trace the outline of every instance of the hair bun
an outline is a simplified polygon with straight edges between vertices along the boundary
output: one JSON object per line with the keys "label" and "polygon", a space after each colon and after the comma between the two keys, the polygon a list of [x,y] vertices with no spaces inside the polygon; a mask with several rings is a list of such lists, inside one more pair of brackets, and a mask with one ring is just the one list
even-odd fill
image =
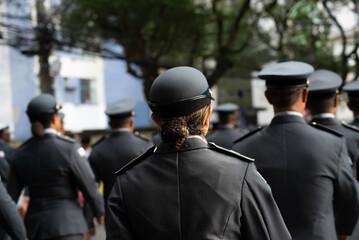
{"label": "hair bun", "polygon": [[162,138],[164,142],[178,149],[183,143],[185,141],[189,134],[189,130],[187,124],[184,120],[183,118],[173,118],[168,121],[163,125],[161,133]]}

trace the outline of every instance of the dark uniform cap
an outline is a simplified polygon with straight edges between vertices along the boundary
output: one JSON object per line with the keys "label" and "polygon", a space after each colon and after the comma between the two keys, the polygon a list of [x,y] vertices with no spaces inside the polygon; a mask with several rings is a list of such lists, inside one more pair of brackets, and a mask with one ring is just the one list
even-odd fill
{"label": "dark uniform cap", "polygon": [[61,105],[57,104],[55,99],[52,95],[48,94],[41,94],[30,101],[27,107],[27,111],[26,111],[28,115],[34,115],[48,113],[56,113],[60,108],[61,110]]}
{"label": "dark uniform cap", "polygon": [[317,70],[308,78],[309,82],[309,96],[312,97],[322,97],[320,98],[329,97],[333,97],[336,93],[342,82],[342,78],[337,74],[331,71],[327,70]]}
{"label": "dark uniform cap", "polygon": [[347,84],[343,87],[343,91],[347,92],[349,95],[350,96],[359,96],[359,79],[354,81],[353,81]]}
{"label": "dark uniform cap", "polygon": [[185,116],[198,110],[209,104],[211,100],[214,100],[205,77],[201,72],[194,68],[190,67],[176,67],[166,71],[157,77],[151,87],[149,106],[155,115],[162,117],[174,117]]}
{"label": "dark uniform cap", "polygon": [[307,77],[314,71],[314,68],[310,65],[306,63],[302,62],[293,61],[284,62],[275,64],[267,67],[260,71],[258,75],[259,78],[266,80],[266,87],[278,88],[299,87],[308,85]]}
{"label": "dark uniform cap", "polygon": [[216,107],[214,111],[221,113],[231,113],[237,111],[239,107],[238,105],[231,103],[226,103],[222,104]]}
{"label": "dark uniform cap", "polygon": [[112,104],[106,109],[105,114],[106,114],[112,119],[119,119],[128,117],[133,116],[135,115],[134,111],[136,104],[133,100],[129,99],[123,99],[125,100],[121,100]]}

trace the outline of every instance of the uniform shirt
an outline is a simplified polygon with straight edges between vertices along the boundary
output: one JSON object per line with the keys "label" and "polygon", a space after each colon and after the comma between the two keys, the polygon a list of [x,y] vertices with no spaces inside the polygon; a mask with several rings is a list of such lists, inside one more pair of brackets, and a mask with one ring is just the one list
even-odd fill
{"label": "uniform shirt", "polygon": [[0,226],[10,235],[13,240],[25,240],[26,238],[26,232],[25,227],[17,209],[16,205],[6,191],[5,187],[4,186],[0,180]]}
{"label": "uniform shirt", "polygon": [[112,131],[111,135],[107,138],[94,145],[89,158],[90,164],[93,170],[98,181],[103,181],[104,185],[104,197],[106,201],[115,181],[115,172],[137,156],[143,153],[152,146],[150,141],[134,134],[127,128],[120,128]]}
{"label": "uniform shirt", "polygon": [[268,182],[272,189],[274,197],[278,205],[287,226],[294,239],[313,240],[337,240],[337,234],[344,235],[351,235],[358,217],[359,204],[356,181],[352,176],[349,157],[347,153],[345,138],[325,130],[321,130],[307,124],[298,112],[298,114],[279,113],[273,118],[269,126],[258,131],[250,133],[242,138],[234,145],[233,149],[256,159],[256,165],[259,171]]}
{"label": "uniform shirt", "polygon": [[130,163],[120,172],[108,201],[110,216],[107,231],[107,239],[120,239],[175,240],[184,239],[188,240],[209,239],[291,239],[271,194],[270,188],[261,176],[257,172],[252,160],[229,151],[208,144],[198,136],[187,139],[179,150],[167,147],[163,142],[156,151],[154,147]]}
{"label": "uniform shirt", "polygon": [[239,132],[231,125],[221,125],[219,128],[212,133],[206,136],[206,138],[208,142],[213,142],[218,145],[225,148],[230,149],[232,148],[233,142],[235,140],[239,138],[244,135]]}
{"label": "uniform shirt", "polygon": [[57,135],[53,129],[45,129],[45,133],[43,137],[35,137],[30,139],[17,150],[14,157],[7,188],[11,197],[17,201],[21,191],[25,185],[29,187],[30,201],[27,213],[25,217],[25,223],[29,239],[49,239],[68,235],[81,234],[88,231],[87,225],[78,201],[78,190],[81,191],[91,206],[95,217],[99,217],[104,215],[103,199],[99,191],[93,174],[86,158],[84,150],[74,140]]}

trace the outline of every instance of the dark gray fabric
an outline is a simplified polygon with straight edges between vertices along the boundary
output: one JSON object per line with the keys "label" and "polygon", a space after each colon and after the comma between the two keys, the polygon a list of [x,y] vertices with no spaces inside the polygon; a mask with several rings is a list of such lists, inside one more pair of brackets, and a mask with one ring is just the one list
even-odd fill
{"label": "dark gray fabric", "polygon": [[352,167],[353,171],[353,175],[357,180],[358,178],[358,172],[359,150],[359,132],[357,131],[344,126],[337,121],[333,118],[314,118],[310,121],[315,122],[316,122],[340,133],[345,137],[347,145],[349,155],[353,163]]}
{"label": "dark gray fabric", "polygon": [[125,165],[131,160],[145,152],[149,148],[152,146],[151,142],[147,140],[137,136],[127,130],[122,132],[114,132],[106,139],[94,146],[89,157],[90,164],[96,177],[97,181],[103,181],[104,185],[104,197],[106,202],[108,197],[110,193],[115,181],[115,172]]}
{"label": "dark gray fabric", "polygon": [[355,118],[353,122],[352,121],[352,125],[357,126],[355,127],[359,128],[359,118]]}
{"label": "dark gray fabric", "polygon": [[94,216],[99,217],[104,215],[103,199],[97,187],[94,176],[86,158],[84,151],[75,141],[51,134],[47,134],[40,138],[34,138],[30,140],[17,150],[15,154],[7,187],[10,195],[16,202],[24,185],[29,186],[30,202],[27,213],[25,217],[25,223],[29,239],[43,239],[54,238],[67,235],[81,234],[87,231],[87,226],[80,206],[78,200],[78,190],[82,191],[85,198],[91,206]]}
{"label": "dark gray fabric", "polygon": [[[357,131],[344,126],[338,122],[333,118],[314,118],[310,121],[315,122],[316,122],[329,128],[341,133],[345,137],[347,145],[349,156],[350,156],[353,163],[352,167],[353,171],[353,175],[358,181],[358,172],[359,150],[359,132]],[[358,222],[352,235],[350,238],[352,240],[359,240],[359,227]]]}
{"label": "dark gray fabric", "polygon": [[135,163],[118,176],[108,201],[110,216],[109,225],[107,229],[107,239],[145,239],[149,240],[204,239],[282,239],[280,240],[291,239],[271,194],[271,190],[265,181],[258,173],[252,161],[243,160],[225,150],[226,154],[209,148],[205,142],[196,138],[186,139],[182,148],[178,150],[167,148],[162,143],[152,155],[145,154],[143,158],[139,157]]}
{"label": "dark gray fabric", "polygon": [[[17,210],[17,206],[16,205],[6,191],[5,187],[4,186],[0,180],[0,226],[2,231],[4,230],[10,235],[13,240],[25,240],[26,238],[26,232],[25,227],[21,218]],[[1,236],[4,237],[6,236]]]}
{"label": "dark gray fabric", "polygon": [[230,149],[232,148],[233,142],[234,141],[244,135],[242,134],[235,129],[230,127],[225,126],[221,126],[220,128],[216,130],[212,133],[206,136],[207,141],[209,142],[213,142],[218,145],[225,148]]}
{"label": "dark gray fabric", "polygon": [[256,159],[255,163],[259,171],[268,182],[272,189],[273,194],[293,239],[314,240],[337,240],[336,234],[347,235],[351,234],[357,221],[359,204],[356,180],[353,178],[344,138],[308,125],[302,117],[286,115],[275,117],[269,126],[241,140],[234,145],[233,149]]}

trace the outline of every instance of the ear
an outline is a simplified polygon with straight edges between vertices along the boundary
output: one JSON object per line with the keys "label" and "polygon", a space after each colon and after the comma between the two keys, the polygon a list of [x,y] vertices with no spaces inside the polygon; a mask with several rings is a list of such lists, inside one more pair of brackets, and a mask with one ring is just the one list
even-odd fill
{"label": "ear", "polygon": [[339,99],[338,95],[335,95],[334,99],[333,100],[333,106],[335,109],[338,105],[338,101]]}
{"label": "ear", "polygon": [[266,98],[270,105],[271,104],[272,106],[272,102],[271,102],[269,97],[268,99],[268,93],[266,89],[264,93],[264,94]]}
{"label": "ear", "polygon": [[212,106],[210,105],[208,109],[208,113],[205,119],[204,126],[209,127],[210,121],[210,116],[212,112]]}
{"label": "ear", "polygon": [[302,91],[302,102],[305,103],[307,102],[309,90],[308,87],[306,88]]}
{"label": "ear", "polygon": [[133,117],[130,119],[129,125],[131,128],[135,128],[134,127],[135,123],[134,125],[135,121]]}
{"label": "ear", "polygon": [[151,118],[154,123],[155,123],[160,129],[161,127],[155,118],[152,112],[151,114]]}

